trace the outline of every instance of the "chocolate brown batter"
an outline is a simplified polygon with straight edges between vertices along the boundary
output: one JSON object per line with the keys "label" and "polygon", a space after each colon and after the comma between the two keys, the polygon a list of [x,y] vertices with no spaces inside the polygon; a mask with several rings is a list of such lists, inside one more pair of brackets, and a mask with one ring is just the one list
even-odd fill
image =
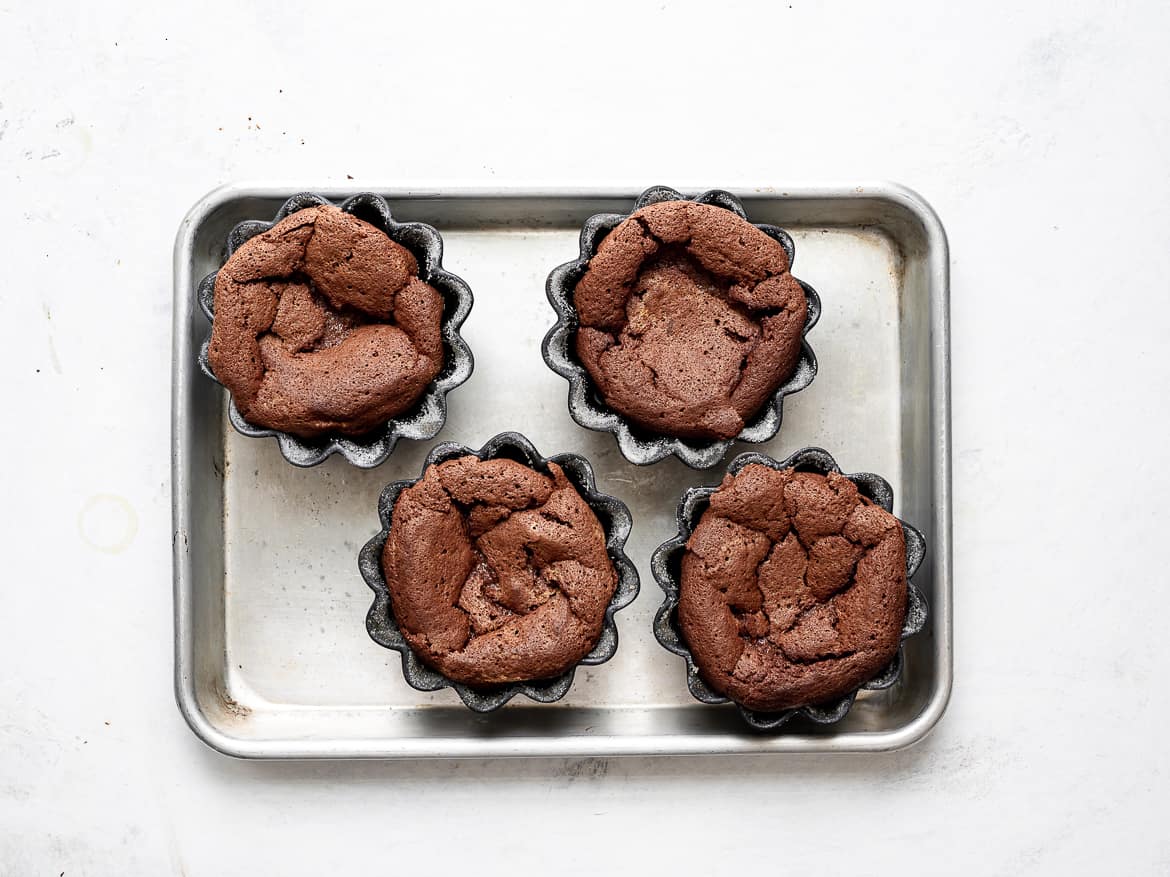
{"label": "chocolate brown batter", "polygon": [[707,685],[747,708],[768,712],[831,701],[850,693],[888,666],[898,649],[907,606],[906,551],[902,527],[895,517],[859,494],[855,485],[841,474],[818,475],[751,464],[723,481],[688,541],[681,565],[679,626]]}
{"label": "chocolate brown batter", "polygon": [[406,640],[422,659],[452,680],[478,686],[558,677],[590,653],[601,635],[605,613],[618,579],[606,549],[604,530],[594,513],[556,464],[548,463],[549,476],[507,459],[482,460],[466,456],[428,467],[421,480],[398,495],[381,561],[394,615]]}
{"label": "chocolate brown batter", "polygon": [[794,370],[798,362],[807,303],[802,287],[790,273],[787,255],[780,243],[727,209],[688,201],[667,201],[648,206],[632,214],[605,237],[575,290],[574,299],[580,322],[575,351],[608,405],[651,433],[695,439],[728,439],[734,437]]}
{"label": "chocolate brown batter", "polygon": [[444,359],[440,325],[444,304],[438,292],[419,278],[415,257],[377,228],[331,205],[300,210],[241,246],[217,274],[214,292],[214,321],[208,360],[215,375],[229,389],[241,414],[250,423],[310,438],[329,433],[363,436],[411,407],[438,373]]}

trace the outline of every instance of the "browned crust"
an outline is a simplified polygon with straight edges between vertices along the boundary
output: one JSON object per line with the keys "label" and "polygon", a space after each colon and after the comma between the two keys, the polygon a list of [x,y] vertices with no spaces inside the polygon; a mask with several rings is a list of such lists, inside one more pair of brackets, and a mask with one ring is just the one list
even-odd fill
{"label": "browned crust", "polygon": [[381,558],[395,618],[406,640],[422,659],[454,681],[480,686],[552,678],[568,670],[588,654],[600,638],[606,610],[618,580],[606,548],[604,531],[597,517],[557,465],[549,462],[549,477],[508,459],[486,460],[466,456],[428,467],[418,483],[402,491],[395,503],[390,532]]}
{"label": "browned crust", "polygon": [[768,712],[831,701],[851,692],[886,668],[898,650],[907,607],[906,554],[903,530],[895,517],[859,494],[855,485],[841,474],[818,475],[751,464],[722,482],[687,543],[681,566],[679,626],[706,683],[747,708]]}
{"label": "browned crust", "polygon": [[639,209],[606,236],[575,289],[573,301],[581,323],[575,341],[576,353],[607,404],[637,425],[654,433],[694,439],[732,439],[796,368],[807,309],[805,292],[789,271],[788,257],[780,243],[727,209],[688,201],[667,201]]}
{"label": "browned crust", "polygon": [[443,360],[441,333],[442,297],[419,277],[415,257],[374,226],[331,205],[300,210],[243,244],[217,274],[214,291],[214,322],[208,358],[213,372],[231,393],[239,411],[248,422],[308,438],[334,433],[349,436],[363,436],[408,409],[437,375]]}

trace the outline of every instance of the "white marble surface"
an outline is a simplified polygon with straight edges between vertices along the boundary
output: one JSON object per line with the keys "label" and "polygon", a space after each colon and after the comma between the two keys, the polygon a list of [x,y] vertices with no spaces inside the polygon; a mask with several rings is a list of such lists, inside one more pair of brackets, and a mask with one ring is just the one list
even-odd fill
{"label": "white marble surface", "polygon": [[[442,872],[525,873],[561,855],[561,874],[817,869],[817,873],[1160,874],[1170,869],[1166,808],[1170,583],[1160,551],[1166,528],[1170,278],[1170,57],[1164,48],[1170,9],[1159,3],[812,3],[544,6],[330,3],[305,14],[284,3],[207,2],[168,12],[164,4],[0,3],[0,233],[6,265],[0,276],[6,413],[1,419],[4,572],[0,603],[0,875]],[[202,192],[232,178],[345,178],[645,184],[683,179],[778,181],[891,178],[914,186],[935,205],[950,233],[953,261],[956,688],[948,714],[931,738],[905,753],[859,757],[249,765],[211,753],[187,730],[172,702],[169,483],[170,247],[179,217]]]}

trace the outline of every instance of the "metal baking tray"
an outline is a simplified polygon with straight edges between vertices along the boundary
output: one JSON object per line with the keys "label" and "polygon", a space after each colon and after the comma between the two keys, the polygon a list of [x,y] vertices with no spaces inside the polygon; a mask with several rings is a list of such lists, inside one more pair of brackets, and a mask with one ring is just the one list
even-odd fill
{"label": "metal baking tray", "polygon": [[[907,642],[905,673],[889,691],[864,692],[844,721],[827,727],[793,722],[780,734],[759,734],[744,726],[733,708],[701,705],[687,692],[684,663],[655,642],[650,623],[662,597],[648,569],[652,550],[675,533],[676,502],[687,487],[712,482],[720,469],[698,473],[672,458],[643,468],[625,462],[612,436],[581,429],[568,417],[565,382],[541,362],[540,341],[555,319],[543,292],[548,271],[575,255],[579,228],[592,213],[627,211],[641,188],[483,189],[296,182],[220,187],[198,202],[183,221],[176,240],[172,425],[176,698],[182,713],[198,737],[222,753],[249,758],[580,756],[881,751],[912,745],[935,725],[947,707],[952,677],[948,252],[943,226],[923,198],[898,185],[724,186],[742,198],[750,219],[787,228],[796,242],[795,271],[822,294],[824,314],[810,338],[821,366],[816,381],[788,404],[779,436],[761,445],[735,445],[728,455],[755,448],[779,459],[805,445],[822,445],[849,471],[877,471],[895,487],[895,513],[923,531],[930,548],[916,579],[932,610],[927,629]],[[504,429],[522,431],[544,454],[577,451],[593,462],[600,489],[628,502],[635,521],[627,550],[642,575],[641,595],[618,618],[620,649],[609,664],[581,668],[567,697],[552,706],[516,702],[488,716],[473,714],[448,690],[423,694],[405,684],[398,658],[370,641],[363,622],[372,597],[357,571],[357,551],[378,528],[376,497],[387,482],[416,474],[430,445],[445,439],[476,446]],[[309,470],[288,465],[272,440],[241,437],[227,422],[225,392],[200,372],[195,357],[208,326],[194,299],[197,281],[221,264],[228,232],[239,220],[271,217],[287,196],[308,190],[336,200],[366,190],[386,196],[396,219],[425,221],[443,233],[445,266],[471,284],[476,302],[463,332],[477,359],[472,379],[450,395],[448,423],[433,442],[401,442],[384,466],[359,471],[337,457]],[[685,192],[702,191],[723,181],[709,180],[693,186],[674,186]]]}

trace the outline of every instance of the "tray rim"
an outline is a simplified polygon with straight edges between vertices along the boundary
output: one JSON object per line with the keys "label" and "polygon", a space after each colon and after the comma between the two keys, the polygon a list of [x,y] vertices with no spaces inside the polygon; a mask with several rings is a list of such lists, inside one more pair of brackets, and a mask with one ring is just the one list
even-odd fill
{"label": "tray rim", "polygon": [[[887,731],[829,735],[782,734],[764,738],[739,734],[539,737],[476,739],[445,737],[263,740],[236,737],[219,729],[199,705],[194,669],[192,562],[186,535],[190,529],[185,435],[193,427],[180,401],[194,373],[186,320],[194,287],[188,266],[197,230],[210,213],[238,198],[285,198],[299,191],[312,191],[333,199],[364,191],[376,192],[389,200],[500,198],[535,199],[636,198],[646,183],[592,185],[510,184],[491,185],[421,181],[408,186],[375,180],[234,181],[212,189],[193,205],[179,224],[173,252],[171,431],[174,694],[181,715],[199,740],[222,754],[243,759],[351,759],[522,757],[574,757],[887,752],[905,748],[925,738],[946,712],[953,686],[953,564],[952,557],[949,243],[941,221],[927,200],[909,187],[891,181],[775,184],[766,186],[729,181],[723,188],[744,199],[884,201],[908,211],[921,224],[926,240],[925,262],[930,283],[931,422],[933,427],[933,561],[941,586],[931,600],[938,680],[922,712],[900,727]],[[705,190],[711,186],[682,181],[673,187],[684,192]]]}

